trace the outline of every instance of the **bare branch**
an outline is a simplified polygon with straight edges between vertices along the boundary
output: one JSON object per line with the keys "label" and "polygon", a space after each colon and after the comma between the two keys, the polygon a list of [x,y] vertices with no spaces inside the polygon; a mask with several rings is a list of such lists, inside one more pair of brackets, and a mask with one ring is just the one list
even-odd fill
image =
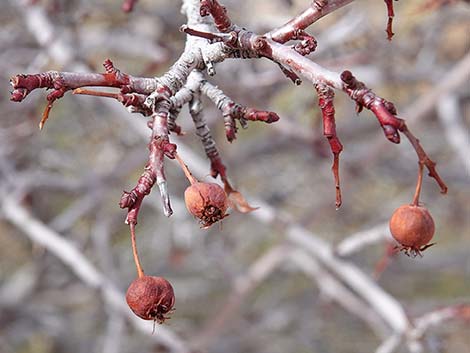
{"label": "bare branch", "polygon": [[315,0],[306,10],[282,26],[267,33],[266,36],[272,38],[275,42],[284,43],[292,39],[295,35],[296,31],[305,29],[324,16],[352,2],[354,0]]}
{"label": "bare branch", "polygon": [[268,123],[272,123],[278,121],[279,117],[276,113],[267,111],[261,111],[256,109],[243,106],[236,103],[221,90],[207,81],[202,81],[201,86],[201,90],[208,98],[212,100],[219,110],[221,110],[224,118],[227,141],[232,142],[236,137],[237,130],[236,123],[237,119],[244,128],[246,125],[247,121],[262,121]]}
{"label": "bare branch", "polygon": [[316,84],[315,87],[319,97],[319,105],[322,111],[323,131],[324,136],[327,137],[333,156],[333,164],[332,169],[335,181],[336,195],[336,210],[340,207],[342,202],[341,193],[339,171],[339,155],[343,149],[343,147],[336,133],[335,112],[333,103],[334,95],[334,91],[326,85],[320,84]]}

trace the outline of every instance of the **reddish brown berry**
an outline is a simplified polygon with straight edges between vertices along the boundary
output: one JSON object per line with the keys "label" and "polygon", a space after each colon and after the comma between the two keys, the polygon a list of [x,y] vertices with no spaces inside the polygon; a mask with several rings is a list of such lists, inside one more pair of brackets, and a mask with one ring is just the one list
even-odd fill
{"label": "reddish brown berry", "polygon": [[144,276],[136,279],[130,284],[126,294],[126,300],[130,308],[136,315],[145,320],[154,320],[161,324],[170,317],[164,316],[172,310],[175,302],[175,298],[173,288],[170,283],[164,277]]}
{"label": "reddish brown berry", "polygon": [[421,206],[407,205],[401,205],[393,214],[389,223],[391,234],[401,245],[401,250],[405,250],[405,253],[414,255],[418,254],[433,244],[428,244],[433,237],[435,228],[433,219],[427,209]]}
{"label": "reddish brown berry", "polygon": [[227,209],[228,205],[227,195],[226,194],[222,187],[217,184],[213,183],[195,182],[185,190],[185,201],[187,209],[191,214],[199,219],[203,227],[207,227],[227,216],[225,213]]}

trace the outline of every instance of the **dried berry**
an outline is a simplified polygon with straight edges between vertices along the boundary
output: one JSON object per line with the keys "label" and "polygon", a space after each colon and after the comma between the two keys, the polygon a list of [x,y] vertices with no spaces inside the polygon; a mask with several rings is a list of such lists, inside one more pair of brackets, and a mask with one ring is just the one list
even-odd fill
{"label": "dried berry", "polygon": [[418,255],[417,254],[434,244],[428,244],[433,237],[435,228],[433,219],[428,211],[425,207],[413,205],[401,205],[393,214],[389,223],[391,234],[401,245],[400,249],[405,251],[406,254]]}
{"label": "dried berry", "polygon": [[189,212],[200,220],[203,227],[207,227],[227,216],[225,212],[226,212],[228,205],[227,195],[220,185],[213,183],[195,182],[185,190],[185,200],[186,206]]}
{"label": "dried berry", "polygon": [[173,288],[170,283],[164,277],[145,276],[145,275],[134,280],[130,285],[126,294],[126,300],[130,308],[136,315],[145,320],[154,320],[160,324],[170,317],[165,316],[172,310],[175,302],[175,298]]}

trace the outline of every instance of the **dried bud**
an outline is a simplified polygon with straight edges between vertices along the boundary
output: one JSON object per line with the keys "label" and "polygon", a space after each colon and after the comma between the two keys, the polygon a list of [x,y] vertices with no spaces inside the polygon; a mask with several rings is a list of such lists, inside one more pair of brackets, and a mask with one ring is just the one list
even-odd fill
{"label": "dried bud", "polygon": [[123,191],[119,204],[120,208],[127,208],[132,207],[135,203],[136,200],[135,195],[132,194],[132,192]]}
{"label": "dried bud", "polygon": [[164,316],[172,310],[175,302],[175,298],[173,288],[170,283],[164,277],[144,276],[134,280],[129,287],[126,294],[126,300],[130,308],[136,315],[145,320],[153,320],[161,324],[170,317]]}
{"label": "dried bud", "polygon": [[389,225],[392,236],[401,244],[402,248],[407,254],[411,251],[414,256],[433,244],[428,244],[433,237],[435,228],[433,219],[428,211],[425,207],[412,205],[401,205],[392,215]]}
{"label": "dried bud", "polygon": [[227,196],[224,190],[218,184],[212,183],[196,182],[185,190],[185,200],[186,206],[189,212],[200,220],[203,227],[208,227],[227,216],[225,213],[228,206]]}

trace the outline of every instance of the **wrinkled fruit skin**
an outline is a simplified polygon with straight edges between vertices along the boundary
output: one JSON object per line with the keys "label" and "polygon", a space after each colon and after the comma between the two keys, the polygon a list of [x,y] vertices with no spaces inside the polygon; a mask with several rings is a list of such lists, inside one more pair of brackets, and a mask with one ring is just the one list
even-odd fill
{"label": "wrinkled fruit skin", "polygon": [[406,253],[410,252],[415,255],[426,249],[434,234],[435,228],[434,221],[426,207],[409,205],[402,205],[393,213],[389,224],[391,233],[395,240],[402,245],[402,248]]}
{"label": "wrinkled fruit skin", "polygon": [[203,227],[208,227],[227,216],[225,213],[228,207],[228,202],[226,193],[218,184],[210,183],[196,182],[187,188],[184,195],[187,209],[191,214],[199,219]]}
{"label": "wrinkled fruit skin", "polygon": [[175,298],[173,288],[169,282],[164,277],[144,276],[136,279],[130,284],[126,294],[126,300],[130,308],[136,315],[145,320],[154,320],[161,324],[170,317],[164,316],[172,310],[175,302]]}

